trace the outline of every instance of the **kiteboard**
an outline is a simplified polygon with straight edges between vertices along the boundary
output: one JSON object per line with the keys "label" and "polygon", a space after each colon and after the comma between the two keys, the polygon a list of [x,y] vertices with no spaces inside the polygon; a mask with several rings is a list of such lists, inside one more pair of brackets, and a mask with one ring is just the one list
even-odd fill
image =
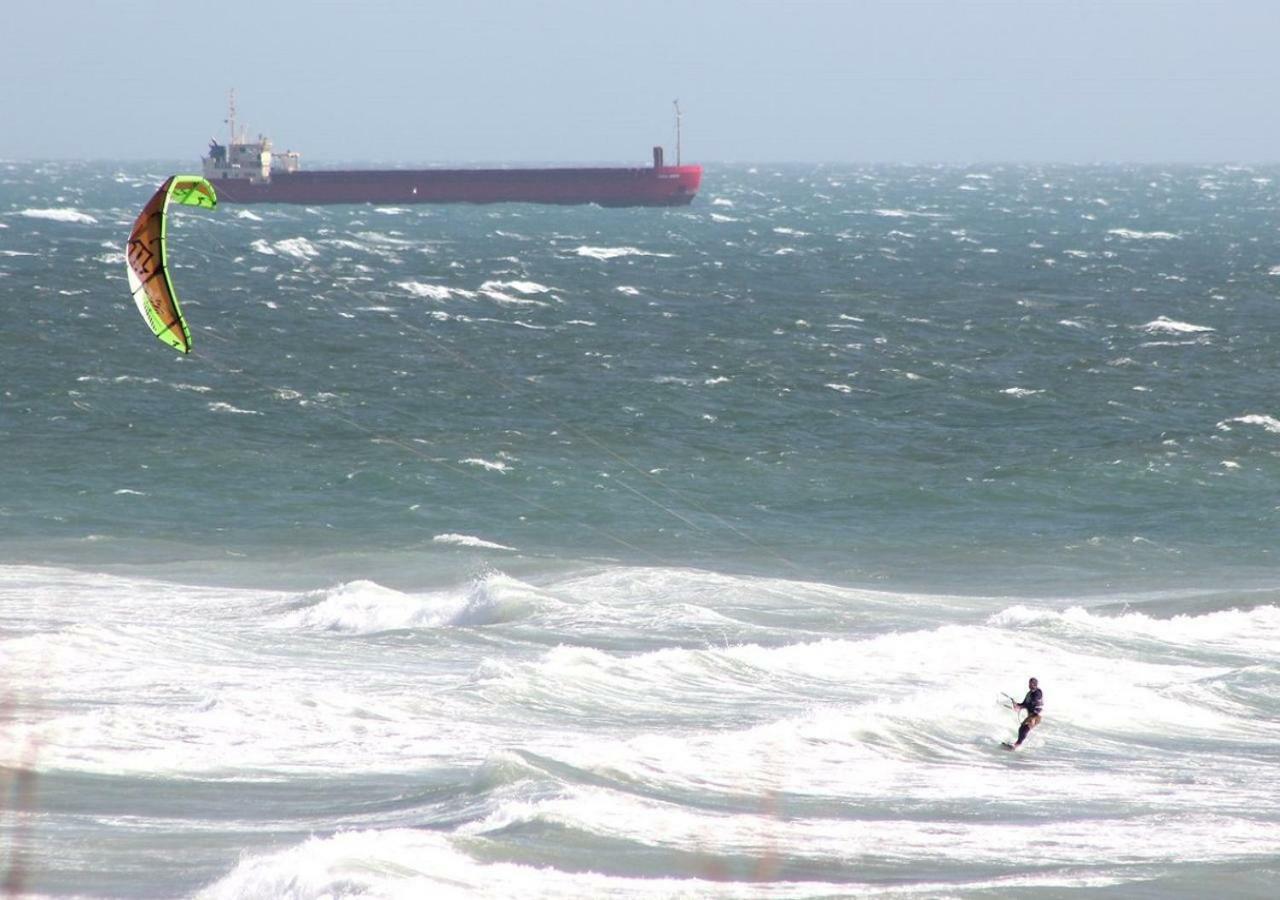
{"label": "kiteboard", "polygon": [[1001,746],[1006,750],[1013,751],[1017,749],[1015,745],[1011,743],[1006,741],[1002,741]]}

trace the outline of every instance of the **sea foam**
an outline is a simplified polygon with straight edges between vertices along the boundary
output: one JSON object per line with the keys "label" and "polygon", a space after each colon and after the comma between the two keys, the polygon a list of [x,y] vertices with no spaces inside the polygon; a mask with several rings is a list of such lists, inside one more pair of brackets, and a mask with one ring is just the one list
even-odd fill
{"label": "sea foam", "polygon": [[452,297],[458,297],[470,300],[476,296],[475,292],[445,286],[414,281],[395,282],[395,286],[417,297],[435,300],[446,300]]}
{"label": "sea foam", "polygon": [[98,220],[92,216],[72,208],[30,208],[19,211],[19,215],[31,218],[78,224],[96,224]]}
{"label": "sea foam", "polygon": [[433,542],[437,543],[476,548],[514,551],[516,548],[479,538],[474,536],[454,533],[445,533],[433,536]]}
{"label": "sea foam", "polygon": [[[398,591],[368,580],[353,581],[305,595],[302,607],[286,613],[278,622],[280,627],[365,634],[407,628],[473,627],[496,624],[522,617],[542,603],[543,595],[536,588],[504,575],[495,573],[458,588],[415,594]],[[545,599],[554,606],[555,600]]]}
{"label": "sea foam", "polygon": [[1162,315],[1152,321],[1140,326],[1140,330],[1155,334],[1186,334],[1207,333],[1216,331],[1211,327],[1192,324],[1171,319]]}
{"label": "sea foam", "polygon": [[1163,231],[1157,231],[1145,232],[1131,229],[1121,228],[1117,228],[1108,230],[1108,234],[1131,240],[1175,240],[1180,239],[1181,235]]}
{"label": "sea foam", "polygon": [[1268,432],[1280,434],[1280,420],[1272,416],[1263,414],[1249,414],[1218,422],[1217,429],[1230,432],[1232,423],[1261,426]]}
{"label": "sea foam", "polygon": [[603,260],[632,256],[642,256],[670,258],[673,254],[648,251],[631,246],[617,247],[597,247],[584,245],[576,248],[573,252],[580,256]]}

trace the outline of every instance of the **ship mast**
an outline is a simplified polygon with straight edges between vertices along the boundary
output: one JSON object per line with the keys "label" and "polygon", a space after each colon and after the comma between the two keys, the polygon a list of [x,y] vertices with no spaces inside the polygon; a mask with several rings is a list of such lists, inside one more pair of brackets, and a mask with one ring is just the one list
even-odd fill
{"label": "ship mast", "polygon": [[228,117],[226,121],[229,125],[230,137],[228,148],[235,143],[235,120],[236,116],[235,99],[235,88],[229,89],[229,110]]}
{"label": "ship mast", "polygon": [[675,113],[676,156],[676,165],[681,166],[681,113],[678,99],[673,101]]}

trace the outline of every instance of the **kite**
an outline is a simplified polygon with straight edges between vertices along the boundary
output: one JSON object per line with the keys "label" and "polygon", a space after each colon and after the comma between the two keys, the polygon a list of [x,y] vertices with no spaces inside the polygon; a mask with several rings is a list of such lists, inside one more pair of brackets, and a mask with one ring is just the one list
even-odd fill
{"label": "kite", "polygon": [[147,203],[134,223],[126,249],[126,269],[133,298],[140,313],[158,339],[184,354],[192,352],[191,333],[182,314],[168,270],[167,237],[167,214],[171,202],[213,210],[217,204],[216,191],[204,177],[189,175],[174,175],[165,181]]}

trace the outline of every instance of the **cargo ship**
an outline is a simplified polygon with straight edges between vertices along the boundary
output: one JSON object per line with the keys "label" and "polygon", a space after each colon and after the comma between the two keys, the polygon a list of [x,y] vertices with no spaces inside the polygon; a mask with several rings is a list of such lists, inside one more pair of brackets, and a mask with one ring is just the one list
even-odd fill
{"label": "cargo ship", "polygon": [[640,206],[679,206],[691,203],[701,184],[702,166],[681,164],[679,156],[679,108],[676,104],[676,165],[665,165],[663,147],[653,147],[652,166],[626,168],[618,167],[361,169],[303,170],[297,151],[274,152],[271,141],[261,134],[255,141],[236,133],[233,93],[229,118],[230,136],[225,145],[211,139],[208,155],[203,160],[203,175],[214,184],[220,201],[234,203],[346,204],[475,203],[522,202],[552,204],[595,204],[611,207]]}

